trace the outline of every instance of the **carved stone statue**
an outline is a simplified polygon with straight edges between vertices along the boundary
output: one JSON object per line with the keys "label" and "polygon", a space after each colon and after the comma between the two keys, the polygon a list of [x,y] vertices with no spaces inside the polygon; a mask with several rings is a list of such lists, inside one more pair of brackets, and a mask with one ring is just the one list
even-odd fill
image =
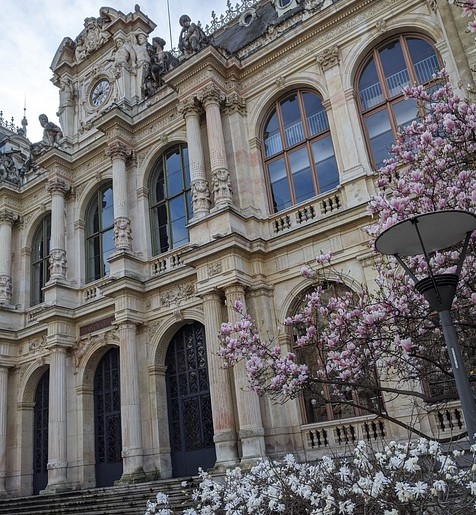
{"label": "carved stone statue", "polygon": [[57,113],[63,133],[67,134],[71,124],[72,124],[74,113],[74,104],[75,90],[71,79],[66,77],[60,79],[59,86],[60,86],[59,95],[59,108]]}
{"label": "carved stone statue", "polygon": [[111,59],[114,63],[114,75],[116,79],[117,89],[117,95],[118,101],[126,96],[126,81],[128,80],[129,74],[135,74],[136,54],[134,49],[131,44],[126,41],[121,37],[115,39],[115,50],[113,51],[113,55]]}
{"label": "carved stone statue", "polygon": [[159,37],[154,37],[152,41],[152,45],[148,45],[148,50],[150,57],[149,73],[144,80],[143,89],[145,96],[149,96],[156,92],[159,87],[163,85],[162,76],[179,64],[179,60],[169,51],[164,51],[166,41]]}
{"label": "carved stone statue", "polygon": [[19,185],[21,181],[19,172],[11,155],[3,153],[0,153],[0,181],[6,181],[16,185]]}
{"label": "carved stone statue", "polygon": [[182,28],[179,38],[178,48],[185,56],[189,56],[197,52],[207,46],[210,42],[209,38],[208,38],[200,27],[194,23],[192,23],[190,17],[187,15],[182,15],[179,20],[179,22]]}
{"label": "carved stone statue", "polygon": [[146,79],[149,74],[150,58],[150,54],[149,49],[151,45],[147,41],[147,37],[145,33],[139,32],[136,36],[136,42],[133,46],[136,56],[137,80],[139,89],[143,91]]}
{"label": "carved stone statue", "polygon": [[40,123],[43,128],[43,132],[42,145],[46,147],[58,146],[59,142],[63,138],[63,134],[61,128],[52,122],[48,122],[48,117],[44,114],[40,114],[39,119]]}
{"label": "carved stone statue", "polygon": [[152,47],[150,50],[151,57],[150,72],[154,81],[159,84],[160,80],[160,77],[166,73],[180,62],[178,60],[170,51],[163,51],[166,44],[165,40],[159,37],[154,37],[152,41]]}

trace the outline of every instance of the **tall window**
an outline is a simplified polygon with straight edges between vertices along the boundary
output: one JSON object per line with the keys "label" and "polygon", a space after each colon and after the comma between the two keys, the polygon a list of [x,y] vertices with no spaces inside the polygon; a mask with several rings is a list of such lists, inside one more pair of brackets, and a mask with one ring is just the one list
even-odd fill
{"label": "tall window", "polygon": [[31,264],[32,268],[31,273],[31,305],[35,305],[44,301],[44,295],[42,289],[50,278],[49,263],[50,244],[51,232],[51,216],[47,215],[42,221],[36,231],[33,238]]}
{"label": "tall window", "polygon": [[107,259],[114,250],[114,232],[113,193],[111,183],[98,190],[91,201],[88,207],[86,217],[86,261],[87,271],[86,278],[87,282],[93,281],[105,276],[109,273],[109,266]]}
{"label": "tall window", "polygon": [[[345,398],[338,397],[333,393],[331,385],[317,381],[312,384],[312,388],[304,392],[301,399],[304,423],[314,423],[348,418],[367,414],[365,407],[373,409],[379,409],[381,402],[381,398],[378,392],[370,387],[377,383],[376,371],[369,371],[365,380],[366,388],[360,388],[358,392],[354,389],[349,389]],[[295,347],[294,351],[297,357],[297,361],[308,366],[311,377],[316,377],[316,373],[324,366],[325,356],[325,351],[311,344],[304,347]],[[343,284],[330,282],[325,284],[325,288],[320,295],[324,302],[330,301],[332,297],[339,297],[352,291]],[[319,317],[316,323],[318,328],[324,328],[327,324],[326,319]],[[296,327],[294,335],[296,339],[299,335],[299,331]],[[305,301],[296,312],[300,311],[305,307]]]}
{"label": "tall window", "polygon": [[180,145],[169,150],[161,156],[155,166],[150,183],[150,200],[153,253],[157,254],[169,251],[189,241],[187,224],[192,215],[192,208],[190,184],[190,176],[188,156],[188,151],[186,145]]}
{"label": "tall window", "polygon": [[299,90],[288,95],[276,103],[265,124],[263,137],[265,166],[267,173],[273,212],[277,212],[334,188],[339,185],[339,176],[327,116],[319,96],[309,91]]}
{"label": "tall window", "polygon": [[389,158],[389,150],[394,140],[395,135],[399,128],[408,124],[419,116],[419,110],[414,99],[404,99],[402,92],[402,87],[416,83],[426,85],[431,81],[433,75],[440,67],[439,59],[433,46],[425,40],[414,36],[400,36],[373,50],[371,55],[365,62],[358,77],[357,89],[360,106],[369,149],[373,163],[377,167],[381,165],[384,159]]}

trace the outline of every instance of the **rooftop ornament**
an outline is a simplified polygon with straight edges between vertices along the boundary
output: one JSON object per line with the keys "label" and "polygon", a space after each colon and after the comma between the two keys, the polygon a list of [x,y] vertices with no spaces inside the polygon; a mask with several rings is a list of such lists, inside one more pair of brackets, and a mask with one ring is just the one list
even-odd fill
{"label": "rooftop ornament", "polygon": [[[476,424],[476,404],[458,341],[456,331],[450,310],[454,299],[459,278],[472,232],[476,229],[476,215],[470,212],[455,210],[445,210],[418,215],[398,223],[384,231],[375,241],[375,250],[386,255],[393,255],[415,283],[416,290],[423,295],[432,308],[438,312],[440,320],[467,429],[470,443],[475,444]],[[464,240],[463,246],[458,261],[455,273],[435,274],[430,263],[430,254],[451,247]],[[424,255],[428,267],[429,275],[421,280],[417,278],[402,259],[402,257]]]}

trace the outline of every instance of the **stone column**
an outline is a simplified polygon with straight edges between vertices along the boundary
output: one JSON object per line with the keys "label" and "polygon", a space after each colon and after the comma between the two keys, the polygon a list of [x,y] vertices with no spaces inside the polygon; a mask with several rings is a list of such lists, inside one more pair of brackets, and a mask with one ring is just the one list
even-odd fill
{"label": "stone column", "polygon": [[132,251],[132,241],[130,221],[128,214],[126,160],[132,156],[132,149],[120,140],[114,140],[108,144],[106,155],[111,158],[112,164],[113,186],[114,222],[114,229],[115,251],[124,251]]}
{"label": "stone column", "polygon": [[139,372],[136,343],[136,324],[131,322],[123,322],[118,325],[118,330],[120,349],[121,408],[122,445],[123,471],[122,482],[134,482],[144,477],[143,466],[143,453],[140,398],[139,379]]}
{"label": "stone column", "polygon": [[230,371],[223,368],[223,362],[216,352],[218,344],[217,336],[222,321],[221,308],[222,303],[220,296],[217,292],[210,292],[203,295],[203,306],[205,321],[205,330],[207,346],[207,355],[214,433],[214,440],[217,459],[215,467],[220,468],[229,467],[237,464],[238,458],[232,393],[230,381]]}
{"label": "stone column", "polygon": [[49,406],[48,441],[48,484],[45,492],[52,493],[67,489],[67,419],[66,368],[67,350],[63,347],[59,346],[51,347],[50,362]]}
{"label": "stone column", "polygon": [[[259,397],[255,392],[251,391],[247,377],[245,366],[243,362],[239,362],[234,368],[234,373],[236,397],[239,428],[239,440],[241,441],[242,463],[246,464],[252,462],[257,458],[265,455],[264,428],[263,428]],[[225,292],[228,312],[228,319],[235,322],[239,316],[234,310],[233,307],[236,301],[240,301],[245,308],[245,302],[244,287],[239,284],[235,284],[226,288]]]}
{"label": "stone column", "polygon": [[0,306],[10,306],[12,298],[11,258],[12,246],[12,227],[17,218],[18,217],[5,208],[0,211]]}
{"label": "stone column", "polygon": [[229,170],[226,155],[226,150],[222,125],[220,107],[224,102],[226,98],[214,85],[210,85],[200,92],[197,98],[202,102],[205,108],[211,169],[213,181],[213,190],[215,209],[220,209],[228,206],[232,204],[232,193]]}
{"label": "stone column", "polygon": [[206,177],[203,150],[201,141],[200,124],[199,116],[200,114],[200,107],[196,104],[195,98],[191,98],[186,101],[179,104],[178,111],[184,116],[186,124],[189,163],[192,195],[193,219],[200,218],[208,214],[210,210],[210,198],[209,185]]}
{"label": "stone column", "polygon": [[58,280],[62,281],[66,280],[67,263],[65,245],[65,194],[69,191],[69,187],[65,181],[57,177],[53,177],[48,180],[48,185],[47,189],[51,196],[51,233],[49,262],[50,270],[50,281]]}
{"label": "stone column", "polygon": [[6,496],[6,460],[7,438],[7,423],[8,377],[8,369],[6,366],[0,365],[0,497]]}

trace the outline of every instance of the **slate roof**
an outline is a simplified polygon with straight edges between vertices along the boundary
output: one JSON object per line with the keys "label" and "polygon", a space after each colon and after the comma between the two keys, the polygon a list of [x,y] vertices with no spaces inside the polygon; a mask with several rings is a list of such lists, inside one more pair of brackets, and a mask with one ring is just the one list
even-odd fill
{"label": "slate roof", "polygon": [[293,9],[288,11],[279,18],[275,9],[270,2],[255,6],[256,16],[252,22],[247,26],[240,23],[240,19],[242,19],[250,9],[237,18],[215,36],[214,41],[215,46],[222,48],[231,54],[233,54],[239,50],[265,34],[269,26],[279,24],[305,8],[301,5]]}

